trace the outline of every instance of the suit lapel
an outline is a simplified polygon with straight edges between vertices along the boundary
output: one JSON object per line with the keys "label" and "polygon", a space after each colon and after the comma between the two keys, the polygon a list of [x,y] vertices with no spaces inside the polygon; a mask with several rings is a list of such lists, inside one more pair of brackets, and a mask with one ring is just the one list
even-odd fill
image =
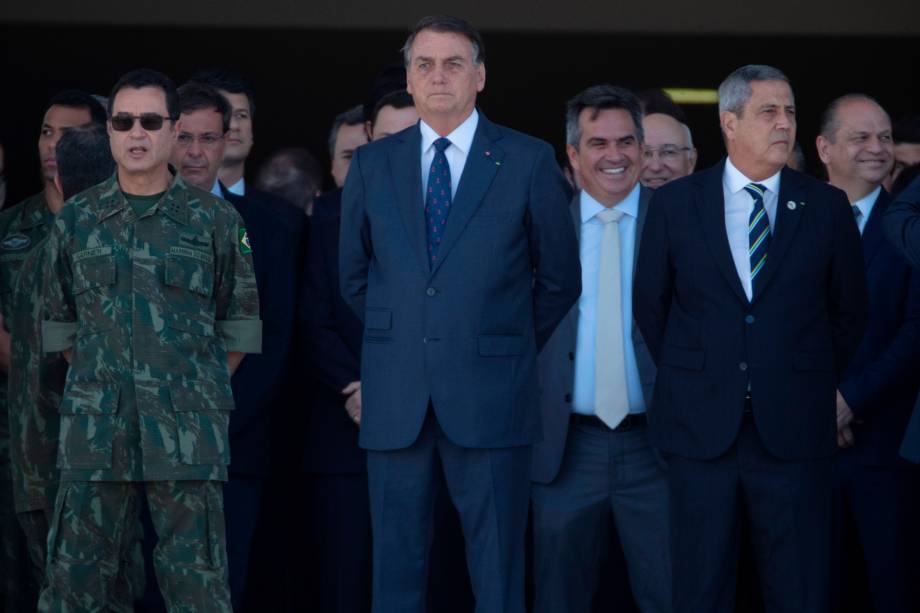
{"label": "suit lapel", "polygon": [[722,184],[724,161],[711,169],[697,176],[695,202],[701,222],[704,239],[718,268],[733,291],[741,300],[747,303],[747,297],[741,284],[730,250],[725,223],[725,205]]}
{"label": "suit lapel", "polygon": [[777,202],[773,234],[763,269],[760,273],[754,290],[753,303],[761,295],[780,266],[781,262],[793,239],[800,220],[805,213],[805,208],[808,204],[805,200],[804,189],[798,176],[784,166],[780,178],[780,188]]}
{"label": "suit lapel", "polygon": [[397,204],[405,229],[410,249],[426,272],[429,268],[425,227],[424,204],[422,198],[421,175],[421,133],[418,125],[393,136],[399,141],[389,150],[389,162],[397,198]]}
{"label": "suit lapel", "polygon": [[884,239],[883,225],[882,219],[891,197],[883,187],[872,209],[864,229],[862,236],[862,240],[864,259],[867,269],[874,256],[876,255]]}
{"label": "suit lapel", "polygon": [[501,164],[503,153],[494,143],[502,137],[499,131],[480,113],[478,126],[462,173],[447,222],[437,261],[430,272],[434,274],[446,258],[465,228],[470,218],[479,207]]}

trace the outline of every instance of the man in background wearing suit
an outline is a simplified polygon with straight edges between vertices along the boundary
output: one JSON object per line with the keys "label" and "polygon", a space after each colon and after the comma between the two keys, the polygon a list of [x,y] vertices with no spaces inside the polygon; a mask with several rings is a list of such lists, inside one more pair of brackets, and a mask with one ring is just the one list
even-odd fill
{"label": "man in background wearing suit", "polygon": [[171,161],[186,180],[197,187],[210,191],[217,185],[222,197],[231,202],[243,218],[250,242],[263,322],[263,352],[244,361],[231,379],[236,409],[231,416],[229,431],[231,458],[228,481],[224,485],[224,492],[230,587],[234,610],[242,611],[253,539],[260,516],[270,464],[270,433],[271,415],[282,401],[293,350],[293,329],[297,291],[295,280],[299,278],[300,242],[306,217],[287,205],[296,215],[299,226],[283,223],[272,209],[245,196],[230,193],[217,182],[226,136],[229,130],[231,108],[225,97],[208,85],[189,83],[179,88],[179,101],[182,123]]}
{"label": "man in background wearing suit", "polygon": [[667,477],[647,438],[645,409],[650,405],[656,369],[632,317],[633,264],[652,191],[638,184],[643,165],[642,111],[639,100],[626,89],[604,85],[589,88],[568,102],[566,120],[567,154],[582,186],[569,207],[579,236],[583,291],[577,305],[571,309],[539,356],[543,441],[534,446],[532,491],[535,558],[535,610],[539,613],[559,613],[591,610],[602,552],[609,546],[608,521],[611,510],[626,557],[634,598],[642,612],[667,612],[671,607]]}
{"label": "man in background wearing suit", "polygon": [[649,207],[636,274],[634,314],[658,368],[653,405],[648,409],[650,438],[669,460],[674,613],[702,613],[733,609],[741,513],[747,513],[767,611],[823,612],[828,611],[832,457],[837,448],[836,391],[840,377],[858,346],[867,322],[868,299],[859,234],[844,192],[785,167],[796,133],[795,105],[788,79],[776,68],[752,65],[737,69],[719,88],[720,123],[729,157],[712,169],[666,184],[657,191]]}
{"label": "man in background wearing suit", "polygon": [[340,275],[343,297],[363,321],[361,446],[368,450],[368,473],[374,546],[373,608],[377,613],[423,611],[435,485],[443,477],[462,522],[477,611],[493,613],[524,611],[524,541],[530,482],[531,445],[540,438],[536,355],[580,293],[580,270],[574,229],[567,208],[569,196],[550,145],[489,122],[475,107],[476,95],[485,85],[482,38],[467,22],[449,17],[430,17],[421,19],[404,46],[408,87],[421,117],[419,125],[356,150],[342,196]]}
{"label": "man in background wearing suit", "polygon": [[[837,392],[838,443],[842,448],[834,461],[835,526],[836,566],[845,561],[839,553],[842,543],[857,541],[863,554],[874,610],[878,613],[905,613],[918,610],[916,578],[920,575],[917,521],[920,516],[918,468],[898,456],[899,449],[920,385],[920,271],[912,270],[906,260],[884,239],[882,219],[891,199],[882,185],[893,164],[892,126],[889,116],[876,101],[862,94],[850,94],[834,100],[825,111],[816,144],[820,159],[826,167],[830,184],[846,191],[861,236],[870,299],[869,326],[852,362],[844,373]],[[835,573],[835,596],[842,600],[847,598],[845,575]]]}

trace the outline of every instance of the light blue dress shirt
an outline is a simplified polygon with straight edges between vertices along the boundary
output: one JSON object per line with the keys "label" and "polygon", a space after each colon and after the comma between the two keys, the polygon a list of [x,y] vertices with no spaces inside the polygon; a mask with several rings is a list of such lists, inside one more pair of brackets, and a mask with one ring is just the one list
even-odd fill
{"label": "light blue dress shirt", "polygon": [[860,234],[864,232],[865,227],[881,191],[881,185],[861,199],[853,203],[852,206],[859,208],[861,215],[856,220]]}
{"label": "light blue dress shirt", "polygon": [[[574,369],[574,389],[572,407],[574,412],[590,415],[595,415],[595,360],[598,282],[603,224],[595,215],[606,208],[582,189],[580,193],[580,257],[582,269],[582,291],[578,304],[579,312]],[[638,183],[627,197],[615,207],[625,214],[618,223],[620,248],[621,284],[621,304],[627,389],[630,413],[641,413],[646,410],[632,337],[633,316],[632,311],[633,268],[640,189]]]}
{"label": "light blue dress shirt", "polygon": [[[444,151],[450,169],[451,177],[452,198],[455,197],[460,180],[475,134],[478,123],[478,113],[474,108],[471,115],[449,134],[445,137],[451,141],[451,146]],[[435,153],[434,141],[441,137],[435,131],[423,121],[419,122],[421,133],[421,182],[422,194],[426,193],[428,177]]]}
{"label": "light blue dress shirt", "polygon": [[212,194],[218,197],[223,198],[223,193],[220,184],[219,180],[215,180],[215,182],[211,190]]}
{"label": "light blue dress shirt", "polygon": [[245,196],[245,179],[241,177],[237,182],[230,186],[227,186],[227,191],[233,194],[241,196]]}

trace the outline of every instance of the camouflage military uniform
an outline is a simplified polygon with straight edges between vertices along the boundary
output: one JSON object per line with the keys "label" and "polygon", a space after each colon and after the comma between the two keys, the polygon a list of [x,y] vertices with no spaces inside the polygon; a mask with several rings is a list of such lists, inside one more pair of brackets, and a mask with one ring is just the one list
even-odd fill
{"label": "camouflage military uniform", "polygon": [[[32,523],[26,522],[24,535],[17,514],[20,509],[20,465],[11,464],[12,449],[11,430],[17,430],[16,419],[11,413],[7,373],[0,373],[0,541],[3,551],[0,560],[0,574],[3,578],[7,610],[34,610],[38,589],[43,579],[41,561],[34,558],[34,554],[44,548],[44,535],[40,535],[37,542],[29,528]],[[41,192],[4,211],[0,216],[0,304],[6,329],[12,331],[12,320],[17,312],[14,306],[14,289],[22,266],[38,244],[45,238],[50,228],[52,216]],[[10,369],[9,382],[26,373],[17,366]],[[49,465],[53,470],[53,457]]]}
{"label": "camouflage military uniform", "polygon": [[115,176],[69,201],[57,217],[46,249],[44,351],[74,350],[62,400],[58,460],[62,473],[49,540],[48,584],[41,596],[40,611],[67,611],[111,607],[112,586],[129,524],[137,515],[141,495],[147,497],[159,541],[154,555],[156,574],[170,611],[230,610],[220,480],[227,480],[229,411],[233,408],[227,352],[259,352],[261,341],[257,291],[244,227],[232,206],[206,192],[190,187],[178,175],[158,202],[138,216],[125,199]]}

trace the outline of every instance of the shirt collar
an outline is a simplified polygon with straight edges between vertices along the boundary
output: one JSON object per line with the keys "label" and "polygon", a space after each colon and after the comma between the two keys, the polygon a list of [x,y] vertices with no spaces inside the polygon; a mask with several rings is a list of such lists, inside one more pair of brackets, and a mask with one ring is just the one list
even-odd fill
{"label": "shirt collar", "polygon": [[858,207],[861,213],[862,219],[867,220],[869,217],[883,187],[879,186],[862,198],[851,205],[855,207]]}
{"label": "shirt collar", "polygon": [[212,194],[218,197],[223,198],[223,191],[219,179],[217,179],[211,189]]}
{"label": "shirt collar", "polygon": [[[450,141],[452,146],[465,153],[468,153],[471,147],[478,124],[479,116],[475,107],[469,117],[450,133],[445,137]],[[434,141],[441,137],[429,126],[422,120],[420,120],[422,150],[423,154],[429,150],[433,145]]]}
{"label": "shirt collar", "polygon": [[[583,188],[580,193],[580,206],[581,224],[586,223],[592,219],[600,212],[607,208],[598,201],[586,191]],[[639,206],[640,184],[637,182],[632,191],[619,203],[615,207],[626,215],[637,218]]]}
{"label": "shirt collar", "polygon": [[245,178],[240,178],[237,182],[230,186],[226,188],[228,192],[241,196],[245,195]]}
{"label": "shirt collar", "polygon": [[757,183],[764,186],[767,190],[778,195],[781,170],[772,176],[760,181],[753,181],[746,176],[732,164],[730,158],[726,158],[725,169],[723,179],[731,194],[739,193],[746,186],[751,183]]}

